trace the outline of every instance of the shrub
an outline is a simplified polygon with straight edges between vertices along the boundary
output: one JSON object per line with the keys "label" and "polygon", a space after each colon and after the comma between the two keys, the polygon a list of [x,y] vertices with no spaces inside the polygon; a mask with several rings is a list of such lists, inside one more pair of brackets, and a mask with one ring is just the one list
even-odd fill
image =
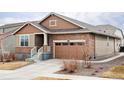
{"label": "shrub", "polygon": [[83,49],[82,47],[81,49],[82,53],[82,57],[84,61],[84,63],[86,66],[84,67],[89,68],[93,67],[92,66],[92,65],[91,61],[90,61],[92,57],[90,55],[90,51],[91,51],[89,46],[88,45],[84,45]]}
{"label": "shrub", "polygon": [[70,73],[72,73],[76,71],[78,67],[76,60],[71,60],[73,61],[63,61],[63,69],[69,72]]}
{"label": "shrub", "polygon": [[9,56],[11,60],[11,61],[16,60],[15,53],[10,53],[10,56]]}
{"label": "shrub", "polygon": [[3,62],[8,62],[16,60],[15,59],[15,54],[13,53],[4,53],[2,57]]}

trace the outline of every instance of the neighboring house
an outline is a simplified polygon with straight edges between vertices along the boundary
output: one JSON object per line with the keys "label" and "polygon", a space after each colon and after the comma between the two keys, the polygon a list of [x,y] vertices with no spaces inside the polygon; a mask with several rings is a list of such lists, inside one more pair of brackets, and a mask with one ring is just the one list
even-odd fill
{"label": "neighboring house", "polygon": [[6,26],[7,25],[3,26],[4,29],[5,30],[0,32],[5,32],[12,31],[13,36],[9,38],[8,37],[8,41],[6,40],[7,47],[5,49],[12,51],[16,53],[17,59],[24,59],[30,57],[36,56],[39,58],[43,56],[40,56],[44,53],[48,53],[53,55],[52,56],[53,58],[70,59],[82,59],[82,49],[85,44],[87,44],[89,46],[90,50],[90,55],[92,59],[102,58],[104,57],[113,55],[119,51],[119,46],[121,43],[121,37],[117,36],[114,31],[119,30],[121,29],[116,28],[116,27],[104,29],[104,25],[102,26],[94,26],[77,20],[58,14],[54,13],[50,13],[50,14],[40,21],[36,21],[30,22],[20,23],[19,25],[15,24],[13,24],[18,26],[15,26],[11,31],[11,24],[7,26],[10,26],[8,30]]}
{"label": "neighboring house", "polygon": [[[15,47],[16,43],[15,41],[16,39],[14,35],[13,35],[11,36],[10,36],[4,40],[3,44],[4,48],[4,50],[14,52],[15,54],[15,49],[16,45]],[[10,32],[12,33],[17,29],[25,23],[17,23],[15,24],[9,24],[1,26],[0,27],[0,34],[9,33],[7,32],[11,33]]]}

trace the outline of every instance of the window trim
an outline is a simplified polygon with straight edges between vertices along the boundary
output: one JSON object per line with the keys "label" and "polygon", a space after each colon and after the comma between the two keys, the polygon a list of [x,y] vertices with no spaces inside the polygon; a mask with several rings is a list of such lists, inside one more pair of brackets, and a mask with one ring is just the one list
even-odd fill
{"label": "window trim", "polygon": [[[23,35],[19,35],[19,46],[22,47],[29,47],[30,43],[30,39],[29,41],[30,38],[30,35],[24,34]],[[25,36],[23,37],[28,36],[28,46],[21,46],[21,37],[23,36]]]}
{"label": "window trim", "polygon": [[[52,27],[57,26],[57,20],[52,19],[54,20],[49,20],[49,26]],[[50,23],[54,22],[54,24],[53,25]]]}

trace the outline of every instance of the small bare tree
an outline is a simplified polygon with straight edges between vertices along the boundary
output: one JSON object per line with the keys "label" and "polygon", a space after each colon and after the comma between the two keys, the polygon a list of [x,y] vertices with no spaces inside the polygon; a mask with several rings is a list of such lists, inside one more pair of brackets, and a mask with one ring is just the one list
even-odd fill
{"label": "small bare tree", "polygon": [[3,63],[5,63],[3,61],[7,59],[8,60],[10,56],[11,55],[9,55],[3,52],[5,51],[4,48],[4,44],[3,44],[5,39],[10,36],[12,36],[12,32],[8,32],[6,33],[0,34],[0,45],[1,51],[0,58]]}
{"label": "small bare tree", "polygon": [[90,47],[88,45],[84,45],[82,49],[82,54],[84,62],[84,63],[86,66],[86,68],[91,68],[91,64],[92,66],[90,59],[91,61],[90,51]]}

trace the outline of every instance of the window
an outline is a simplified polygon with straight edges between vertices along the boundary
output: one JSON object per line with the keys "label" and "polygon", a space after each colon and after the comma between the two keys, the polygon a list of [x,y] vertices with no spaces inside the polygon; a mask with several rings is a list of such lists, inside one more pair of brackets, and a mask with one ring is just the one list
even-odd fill
{"label": "window", "polygon": [[60,43],[55,43],[56,46],[60,46],[62,44]]}
{"label": "window", "polygon": [[78,42],[77,45],[84,45],[84,42]]}
{"label": "window", "polygon": [[68,43],[64,42],[66,43],[62,43],[62,45],[68,45]]}
{"label": "window", "polygon": [[29,36],[27,35],[22,35],[24,36],[20,36],[20,46],[28,46],[29,44],[28,39],[29,41]]}
{"label": "window", "polygon": [[76,43],[71,42],[70,44],[71,46],[76,45]]}
{"label": "window", "polygon": [[57,20],[49,20],[49,26],[57,26]]}

